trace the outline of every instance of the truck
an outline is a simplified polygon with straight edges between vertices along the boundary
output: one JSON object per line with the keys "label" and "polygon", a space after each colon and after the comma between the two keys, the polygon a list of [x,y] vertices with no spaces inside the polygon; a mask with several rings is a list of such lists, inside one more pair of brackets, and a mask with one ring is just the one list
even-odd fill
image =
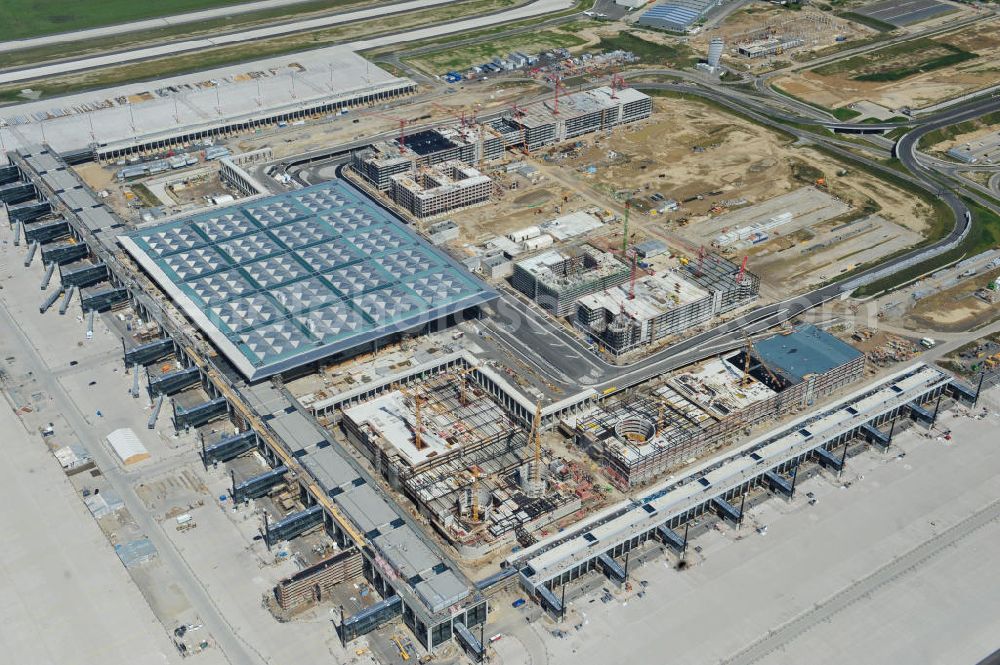
{"label": "truck", "polygon": [[924,337],[918,342],[923,346],[928,349],[930,349],[937,345],[934,339],[928,337]]}

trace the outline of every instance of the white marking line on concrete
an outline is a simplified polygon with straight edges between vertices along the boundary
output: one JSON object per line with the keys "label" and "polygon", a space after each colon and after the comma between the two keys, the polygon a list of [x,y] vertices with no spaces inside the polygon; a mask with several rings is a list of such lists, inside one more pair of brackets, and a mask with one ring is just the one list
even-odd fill
{"label": "white marking line on concrete", "polygon": [[863,578],[844,588],[833,596],[821,602],[768,634],[738,653],[724,661],[722,665],[749,665],[763,658],[783,645],[789,643],[814,626],[830,618],[859,600],[902,576],[915,570],[953,544],[1000,517],[1000,498],[931,539],[924,542]]}

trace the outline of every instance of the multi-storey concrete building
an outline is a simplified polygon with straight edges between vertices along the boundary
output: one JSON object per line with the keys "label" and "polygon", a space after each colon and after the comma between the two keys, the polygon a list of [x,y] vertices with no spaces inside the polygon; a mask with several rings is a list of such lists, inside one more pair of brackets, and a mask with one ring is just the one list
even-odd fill
{"label": "multi-storey concrete building", "polygon": [[[846,343],[811,326],[804,326],[789,333],[775,335],[757,343],[748,364],[743,350],[724,363],[728,370],[721,382],[738,387],[739,398],[736,403],[718,409],[704,400],[705,394],[719,396],[724,390],[698,377],[671,383],[648,396],[630,395],[616,402],[596,407],[593,412],[576,423],[577,443],[601,459],[614,483],[624,489],[647,483],[674,466],[729,442],[750,426],[810,407],[819,399],[863,377],[865,356]],[[740,373],[747,369],[752,378],[748,384]]]}
{"label": "multi-storey concrete building", "polygon": [[645,276],[637,280],[633,288],[626,284],[580,298],[576,321],[588,334],[600,340],[607,350],[617,355],[657,342],[667,336],[681,332],[710,319],[715,315],[714,305],[716,301],[712,293],[682,276],[679,272]]}
{"label": "multi-storey concrete building", "polygon": [[481,204],[489,201],[493,186],[491,179],[474,168],[467,166],[456,159],[444,163],[434,168],[424,169],[414,177],[405,174],[395,175],[390,178],[390,195],[394,201],[418,219],[426,219],[452,211]]}
{"label": "multi-storey concrete building", "polygon": [[589,133],[606,130],[618,125],[632,122],[649,117],[652,112],[652,98],[632,88],[616,90],[606,86],[559,97],[558,105],[554,98],[527,105],[522,113],[516,114],[511,118],[512,122],[524,129],[526,142],[532,150],[549,143],[564,141]]}
{"label": "multi-storey concrete building", "polygon": [[516,263],[510,284],[558,317],[572,314],[578,300],[584,296],[620,285],[629,279],[630,267],[611,254],[587,245],[567,249],[550,250]]}
{"label": "multi-storey concrete building", "polygon": [[532,149],[649,117],[652,112],[652,98],[632,88],[618,90],[602,87],[559,97],[558,109],[554,99],[531,104],[515,113],[483,122],[454,127],[438,127],[421,131],[405,137],[401,146],[399,140],[380,142],[353,155],[352,167],[371,184],[383,191],[390,189],[390,178],[394,175],[413,173],[416,168],[457,160],[476,164],[501,158],[507,148],[526,146]]}

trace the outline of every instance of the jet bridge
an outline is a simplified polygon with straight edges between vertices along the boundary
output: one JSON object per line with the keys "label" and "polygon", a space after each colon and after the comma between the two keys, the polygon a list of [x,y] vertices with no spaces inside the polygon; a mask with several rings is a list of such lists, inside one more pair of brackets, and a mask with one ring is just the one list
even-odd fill
{"label": "jet bridge", "polygon": [[287,467],[280,466],[264,473],[248,479],[234,486],[233,491],[233,501],[238,502],[247,499],[255,499],[266,495],[275,486],[283,482],[285,474],[289,471]]}
{"label": "jet bridge", "polygon": [[678,554],[684,551],[686,544],[683,538],[672,529],[665,525],[661,525],[657,527],[656,531],[663,543],[675,550]]}
{"label": "jet bridge", "polygon": [[220,462],[226,462],[254,448],[257,444],[256,434],[252,429],[226,437],[215,443],[204,448],[203,457],[205,463]]}
{"label": "jet bridge", "polygon": [[264,536],[268,546],[284,540],[289,540],[323,523],[324,517],[323,507],[317,504],[304,510],[292,514],[268,526]]}
{"label": "jet bridge", "polygon": [[457,641],[475,662],[481,662],[484,655],[484,647],[480,640],[461,622],[456,621],[454,624],[454,630]]}
{"label": "jet bridge", "polygon": [[721,497],[715,497],[710,500],[722,518],[728,519],[735,523],[739,523],[742,515],[740,510]]}
{"label": "jet bridge", "polygon": [[201,374],[200,370],[196,365],[191,367],[175,370],[155,377],[151,377],[149,381],[149,390],[151,395],[164,394],[170,396],[182,391],[190,387],[197,385],[201,382]]}
{"label": "jet bridge", "polygon": [[129,349],[124,352],[124,361],[127,366],[136,365],[134,364],[146,365],[174,354],[174,343],[172,339],[168,337],[151,342]]}
{"label": "jet bridge", "polygon": [[623,582],[626,577],[626,573],[623,567],[608,554],[606,553],[602,553],[597,556],[598,561],[609,578],[616,579]]}
{"label": "jet bridge", "polygon": [[777,491],[782,493],[791,498],[793,491],[793,487],[791,482],[773,470],[767,470],[763,475],[773,491]]}
{"label": "jet bridge", "polygon": [[228,413],[228,403],[225,397],[220,397],[187,409],[175,409],[174,420],[174,426],[177,431],[191,427],[199,427],[217,418],[224,416]]}
{"label": "jet bridge", "polygon": [[814,450],[821,465],[825,467],[833,468],[839,471],[843,468],[843,463],[842,459],[823,446],[819,446]]}
{"label": "jet bridge", "polygon": [[552,612],[557,615],[561,614],[563,609],[562,603],[548,587],[543,584],[537,587],[537,591],[541,599],[543,606],[550,610]]}

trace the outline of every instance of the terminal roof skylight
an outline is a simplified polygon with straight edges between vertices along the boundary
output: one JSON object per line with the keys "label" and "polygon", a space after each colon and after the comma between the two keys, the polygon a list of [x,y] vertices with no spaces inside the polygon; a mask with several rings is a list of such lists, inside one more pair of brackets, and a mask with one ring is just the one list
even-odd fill
{"label": "terminal roof skylight", "polygon": [[248,379],[257,379],[336,354],[497,298],[497,294],[344,181],[335,180],[293,192],[217,209],[121,237],[120,242],[174,299]]}

